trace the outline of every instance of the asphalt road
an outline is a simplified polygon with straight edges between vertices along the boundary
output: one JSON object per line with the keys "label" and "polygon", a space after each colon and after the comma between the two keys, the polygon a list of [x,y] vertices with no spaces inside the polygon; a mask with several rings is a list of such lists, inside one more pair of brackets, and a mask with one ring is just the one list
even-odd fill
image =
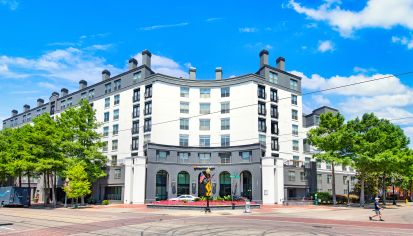
{"label": "asphalt road", "polygon": [[[355,214],[352,221],[350,215],[359,213],[355,211],[337,211],[344,216],[348,214],[349,218],[344,217],[343,220],[333,219],[337,212],[333,210],[292,209],[258,212],[248,214],[241,211],[218,211],[208,214],[197,211],[165,211],[149,210],[145,208],[114,208],[68,209],[17,209],[1,208],[0,213],[0,234],[5,235],[92,235],[223,235],[350,235],[413,235],[413,224],[392,222],[373,222],[366,220],[358,220]],[[412,208],[400,211],[400,218],[413,216]],[[314,217],[307,217],[311,212]]]}

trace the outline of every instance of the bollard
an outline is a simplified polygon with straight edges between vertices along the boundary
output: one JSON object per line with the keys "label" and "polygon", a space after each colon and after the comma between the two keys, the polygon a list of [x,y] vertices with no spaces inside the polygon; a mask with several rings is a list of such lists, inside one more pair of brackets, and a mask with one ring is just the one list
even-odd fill
{"label": "bollard", "polygon": [[251,213],[251,207],[250,209],[251,205],[250,207],[250,201],[247,200],[245,203],[245,212],[243,213]]}

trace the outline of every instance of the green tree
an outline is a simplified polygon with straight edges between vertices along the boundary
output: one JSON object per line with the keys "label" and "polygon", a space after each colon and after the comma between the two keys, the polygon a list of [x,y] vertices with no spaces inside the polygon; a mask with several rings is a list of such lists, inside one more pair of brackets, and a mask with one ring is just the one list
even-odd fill
{"label": "green tree", "polygon": [[[62,150],[64,154],[67,158],[82,161],[85,165],[85,170],[91,183],[106,175],[104,168],[107,162],[107,157],[101,153],[100,148],[104,146],[101,140],[101,136],[97,131],[100,125],[96,120],[94,110],[86,100],[83,100],[78,107],[68,109],[64,112],[57,119],[58,126],[63,135]],[[84,204],[84,198],[82,198],[82,204]]]}
{"label": "green tree", "polygon": [[69,198],[71,198],[78,199],[78,198],[86,195],[91,193],[90,186],[91,188],[91,183],[89,182],[89,178],[87,173],[85,170],[86,164],[82,161],[72,161],[71,165],[70,166],[67,170],[65,174],[67,179],[69,180],[68,185],[64,187],[64,190]]}
{"label": "green tree", "polygon": [[14,131],[11,129],[4,129],[0,131],[0,177],[1,185],[4,186],[8,185],[10,181],[10,177],[9,169],[8,165],[12,162],[12,155],[11,149],[14,136],[13,137]]}
{"label": "green tree", "polygon": [[357,118],[348,122],[347,126],[355,141],[352,150],[354,153],[353,160],[360,177],[360,204],[364,205],[365,201],[364,192],[364,183],[366,176],[370,173],[379,173],[382,178],[382,184],[384,196],[383,201],[385,200],[386,178],[390,177],[399,172],[402,157],[407,149],[409,141],[400,127],[393,124],[387,120],[378,118],[372,113],[367,113],[363,115],[362,119]]}
{"label": "green tree", "polygon": [[316,147],[319,152],[314,155],[315,158],[321,160],[331,163],[332,177],[332,188],[333,204],[336,205],[335,177],[335,164],[343,164],[347,165],[350,164],[351,158],[350,158],[352,153],[350,152],[352,139],[349,134],[346,130],[346,126],[344,122],[344,118],[340,113],[335,114],[328,112],[330,113],[321,114],[320,119],[320,125],[317,127],[310,130],[308,134],[308,139],[311,144]]}

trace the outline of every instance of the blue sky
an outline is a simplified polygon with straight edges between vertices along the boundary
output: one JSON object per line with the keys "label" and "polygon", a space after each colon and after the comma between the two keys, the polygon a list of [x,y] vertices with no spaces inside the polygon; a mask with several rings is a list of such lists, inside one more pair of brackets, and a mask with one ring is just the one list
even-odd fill
{"label": "blue sky", "polygon": [[[341,0],[307,1],[301,0],[269,1],[181,1],[115,1],[103,0],[98,3],[90,1],[34,1],[0,0],[0,86],[2,90],[0,97],[0,119],[7,118],[13,108],[22,111],[22,106],[27,103],[33,107],[37,98],[48,99],[51,93],[65,87],[72,91],[76,89],[81,78],[91,83],[101,80],[100,71],[108,68],[114,75],[124,70],[128,59],[133,56],[139,58],[139,52],[148,48],[153,54],[153,66],[156,71],[177,76],[187,76],[188,66],[197,67],[197,77],[201,79],[213,79],[215,67],[222,66],[225,77],[255,72],[259,65],[258,52],[265,47],[270,53],[270,64],[274,64],[278,56],[286,57],[286,69],[291,72],[303,76],[303,89],[307,92],[380,77],[413,71],[413,0]],[[305,113],[324,104],[339,108],[348,119],[368,112],[374,112],[381,117],[395,119],[413,116],[413,74],[352,87],[303,97]],[[400,125],[409,136],[413,138],[413,119],[393,120]]]}

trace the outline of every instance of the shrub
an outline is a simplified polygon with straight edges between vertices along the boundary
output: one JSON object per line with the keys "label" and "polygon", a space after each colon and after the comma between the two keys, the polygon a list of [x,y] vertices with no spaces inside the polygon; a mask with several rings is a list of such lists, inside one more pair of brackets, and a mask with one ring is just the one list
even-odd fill
{"label": "shrub", "polygon": [[224,196],[224,200],[227,201],[231,201],[231,195],[226,195],[228,196]]}
{"label": "shrub", "polygon": [[[317,192],[317,196],[318,200],[322,203],[327,203],[329,204],[332,200],[332,195],[330,193],[326,192]],[[313,193],[312,192],[311,196],[314,200],[315,196],[315,193]]]}
{"label": "shrub", "polygon": [[350,194],[349,197],[350,197],[350,201],[354,203],[360,202],[359,201],[359,196],[352,194]]}
{"label": "shrub", "polygon": [[194,202],[196,202],[200,201],[200,198],[196,198],[195,197]]}
{"label": "shrub", "polygon": [[103,200],[102,203],[102,205],[109,205],[109,200]]}

